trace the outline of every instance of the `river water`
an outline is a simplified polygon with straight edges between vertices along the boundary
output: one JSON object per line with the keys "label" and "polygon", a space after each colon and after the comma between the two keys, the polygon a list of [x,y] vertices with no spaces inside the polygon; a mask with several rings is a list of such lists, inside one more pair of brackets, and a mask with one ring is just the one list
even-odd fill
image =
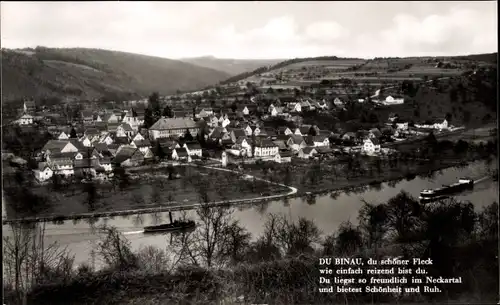
{"label": "river water", "polygon": [[[455,183],[460,177],[467,176],[476,180],[488,174],[489,169],[496,168],[497,164],[496,159],[490,163],[483,161],[476,161],[463,168],[449,168],[435,173],[434,177],[417,177],[411,181],[405,180],[394,183],[382,183],[377,189],[373,188],[357,193],[340,193],[334,200],[329,194],[318,196],[313,204],[308,203],[306,199],[296,198],[285,201],[274,201],[259,205],[250,205],[234,207],[234,216],[254,237],[258,237],[264,230],[264,224],[269,214],[283,214],[294,220],[304,217],[313,221],[324,234],[332,234],[342,222],[349,220],[356,224],[358,212],[362,205],[362,200],[372,203],[383,203],[403,190],[416,197],[422,189],[439,187],[443,184]],[[75,256],[75,264],[89,261],[92,247],[100,238],[86,221],[80,220],[79,222],[67,221],[62,224],[46,223],[46,242],[57,242],[60,246],[67,247]],[[107,224],[115,227],[124,234],[131,243],[132,248],[136,250],[148,245],[153,245],[163,249],[168,248],[170,239],[168,234],[162,235],[146,235],[142,234],[142,228],[148,225],[169,222],[168,213],[159,213],[125,216],[118,216],[111,219],[100,219],[95,225]],[[456,196],[457,199],[471,201],[478,211],[495,201],[498,201],[498,183],[489,178],[482,180],[476,184],[473,191],[466,192]],[[4,234],[8,234],[9,226],[3,226]],[[195,211],[188,211],[186,215],[194,217]]]}

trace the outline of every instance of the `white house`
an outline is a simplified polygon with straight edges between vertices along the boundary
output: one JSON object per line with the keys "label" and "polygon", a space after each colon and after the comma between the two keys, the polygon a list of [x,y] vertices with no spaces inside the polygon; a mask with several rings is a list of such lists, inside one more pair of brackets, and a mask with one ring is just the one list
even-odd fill
{"label": "white house", "polygon": [[34,118],[34,117],[28,114],[23,114],[19,119],[18,121],[19,125],[29,125],[33,124]]}
{"label": "white house", "polygon": [[80,140],[80,142],[81,142],[83,146],[87,147],[91,147],[92,145],[91,137],[87,136],[83,136]]}
{"label": "white house", "polygon": [[301,112],[302,110],[301,104],[299,103],[292,103],[288,104],[288,107],[291,112]]}
{"label": "white house", "polygon": [[58,140],[67,140],[69,139],[69,135],[67,135],[63,130],[59,136],[58,135]]}
{"label": "white house", "polygon": [[379,139],[367,138],[369,139],[365,139],[364,142],[362,150],[367,154],[371,154],[375,153],[380,152],[381,148],[380,144],[378,140]]}
{"label": "white house", "polygon": [[419,124],[415,124],[415,127],[422,128],[431,128],[440,130],[449,128],[448,127],[448,121],[445,119],[435,119],[429,123]]}
{"label": "white house", "polygon": [[183,148],[185,148],[190,156],[197,156],[201,158],[202,156],[202,150],[201,146],[197,143],[185,143],[183,146]]}
{"label": "white house", "polygon": [[287,163],[291,162],[292,153],[288,151],[280,151],[275,155],[274,159],[274,162],[279,163]]}
{"label": "white house", "polygon": [[343,107],[344,105],[344,103],[337,97],[336,99],[335,97],[334,104],[335,106],[339,107]]}
{"label": "white house", "polygon": [[251,136],[253,131],[250,125],[246,125],[243,129],[246,135],[247,136]]}
{"label": "white house", "polygon": [[112,164],[111,160],[108,158],[102,158],[99,160],[99,164],[103,167],[106,172],[109,172],[113,171]]}
{"label": "white house", "polygon": [[241,155],[251,156],[252,148],[251,146],[245,138],[239,137],[241,138],[238,138],[232,148],[235,149],[242,151]]}
{"label": "white house", "polygon": [[239,111],[244,115],[246,116],[249,115],[249,110],[247,106],[240,106],[239,108],[238,106],[238,111]]}
{"label": "white house", "polygon": [[128,137],[133,135],[134,131],[130,125],[126,123],[123,123],[117,127],[116,134],[117,137]]}
{"label": "white house", "polygon": [[400,130],[408,130],[408,122],[404,122],[406,123],[396,123],[396,128]]}
{"label": "white house", "polygon": [[302,148],[307,147],[307,145],[303,137],[298,135],[291,135],[287,141],[286,143],[288,147],[295,151],[299,151]]}
{"label": "white house", "polygon": [[139,133],[135,134],[132,138],[131,141],[142,141],[146,139]]}
{"label": "white house", "polygon": [[34,175],[37,180],[41,182],[47,181],[48,179],[52,178],[53,174],[53,172],[51,168],[44,162],[40,162],[37,169],[33,170]]}
{"label": "white house", "polygon": [[114,141],[110,134],[108,132],[108,134],[101,136],[99,140],[99,143],[106,143],[104,144],[109,145],[113,144]]}
{"label": "white house", "polygon": [[404,104],[404,99],[402,98],[395,98],[391,96],[387,96],[389,97],[386,97],[385,101],[383,101],[383,104],[388,105]]}
{"label": "white house", "polygon": [[254,146],[254,156],[257,157],[267,157],[274,156],[278,153],[279,149],[279,147],[271,141],[267,139],[262,139],[258,141],[257,140]]}
{"label": "white house", "polygon": [[318,136],[313,136],[313,140],[315,148],[316,147],[328,147],[330,146],[329,137],[325,135],[316,135]]}
{"label": "white house", "polygon": [[304,159],[308,159],[316,154],[317,154],[317,150],[313,147],[304,147],[299,150],[298,157]]}

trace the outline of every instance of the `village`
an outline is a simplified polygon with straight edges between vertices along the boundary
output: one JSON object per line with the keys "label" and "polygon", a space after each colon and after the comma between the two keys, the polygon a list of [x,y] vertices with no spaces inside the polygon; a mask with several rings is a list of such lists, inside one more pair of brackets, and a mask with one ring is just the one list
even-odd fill
{"label": "village", "polygon": [[[380,97],[380,89],[371,98],[351,100],[334,96],[318,99],[312,94],[297,94],[298,88],[279,89],[280,95],[271,95],[269,87],[265,94],[259,93],[251,83],[244,85],[236,83],[200,92],[163,97],[154,92],[149,98],[136,101],[112,102],[102,103],[96,102],[78,103],[76,111],[60,105],[39,107],[34,100],[25,100],[19,118],[12,123],[19,129],[50,133],[50,139],[40,149],[33,153],[32,172],[36,181],[43,183],[56,176],[68,178],[107,180],[117,167],[130,168],[151,164],[165,164],[174,165],[193,162],[226,167],[228,164],[249,163],[262,161],[288,163],[295,159],[335,158],[340,155],[356,153],[374,157],[381,157],[398,152],[391,148],[391,143],[409,140],[413,138],[456,129],[444,118],[418,123],[399,118],[398,113],[391,113],[385,122],[374,123],[372,128],[347,131],[337,127],[333,130],[322,128],[316,124],[305,124],[302,118],[345,111],[348,104],[369,104],[374,107],[384,102],[388,104],[403,104],[405,99],[391,96]],[[12,157],[17,163],[26,164],[26,160]]]}

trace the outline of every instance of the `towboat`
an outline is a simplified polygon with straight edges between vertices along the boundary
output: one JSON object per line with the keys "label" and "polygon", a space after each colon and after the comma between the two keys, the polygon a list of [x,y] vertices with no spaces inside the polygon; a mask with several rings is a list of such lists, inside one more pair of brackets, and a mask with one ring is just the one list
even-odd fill
{"label": "towboat", "polygon": [[428,203],[445,199],[449,198],[449,196],[442,195],[442,196],[429,197],[425,197],[419,196],[419,199],[422,204]]}
{"label": "towboat", "polygon": [[170,223],[157,225],[149,226],[144,227],[144,233],[170,232],[175,231],[183,231],[195,228],[196,227],[196,223],[195,222],[191,220],[181,221],[178,220],[172,221],[172,215],[169,211]]}
{"label": "towboat", "polygon": [[460,178],[458,182],[450,185],[444,185],[440,188],[434,189],[425,189],[420,192],[420,198],[433,198],[447,195],[460,192],[468,189],[472,189],[474,185],[474,180],[467,178]]}

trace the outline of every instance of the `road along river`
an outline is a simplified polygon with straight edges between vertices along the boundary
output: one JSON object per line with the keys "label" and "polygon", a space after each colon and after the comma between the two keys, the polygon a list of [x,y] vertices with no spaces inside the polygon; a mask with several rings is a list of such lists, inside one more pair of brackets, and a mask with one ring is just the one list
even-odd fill
{"label": "road along river", "polygon": [[[491,164],[485,161],[476,161],[463,168],[449,168],[435,173],[434,177],[417,177],[411,180],[383,183],[378,188],[373,187],[358,193],[340,193],[334,200],[329,194],[317,196],[313,203],[309,200],[299,198],[271,201],[262,204],[235,206],[234,216],[255,238],[264,231],[264,224],[269,214],[283,214],[295,220],[302,217],[312,220],[326,234],[333,233],[342,222],[349,220],[353,223],[357,222],[358,211],[362,205],[362,200],[372,203],[383,203],[404,190],[416,198],[422,189],[439,187],[444,184],[450,184],[456,182],[460,177],[467,176],[477,180],[473,191],[465,192],[455,197],[460,200],[470,200],[478,210],[498,200],[498,183],[490,178],[484,178],[492,168],[496,169],[497,163],[495,159]],[[92,245],[101,238],[84,219],[78,222],[68,220],[61,224],[46,223],[46,242],[52,242],[57,241],[59,245],[67,247],[75,256],[75,263],[79,263],[89,261]],[[169,235],[145,235],[141,229],[145,226],[169,221],[167,212],[150,214],[143,214],[100,219],[94,226],[105,224],[116,227],[120,231],[129,239],[134,250],[149,245],[165,248],[169,246]],[[186,211],[188,217],[193,217],[196,222],[195,211]],[[9,226],[3,225],[4,234],[8,234]],[[297,191],[292,188],[290,193]],[[178,214],[174,212],[174,217]]]}

